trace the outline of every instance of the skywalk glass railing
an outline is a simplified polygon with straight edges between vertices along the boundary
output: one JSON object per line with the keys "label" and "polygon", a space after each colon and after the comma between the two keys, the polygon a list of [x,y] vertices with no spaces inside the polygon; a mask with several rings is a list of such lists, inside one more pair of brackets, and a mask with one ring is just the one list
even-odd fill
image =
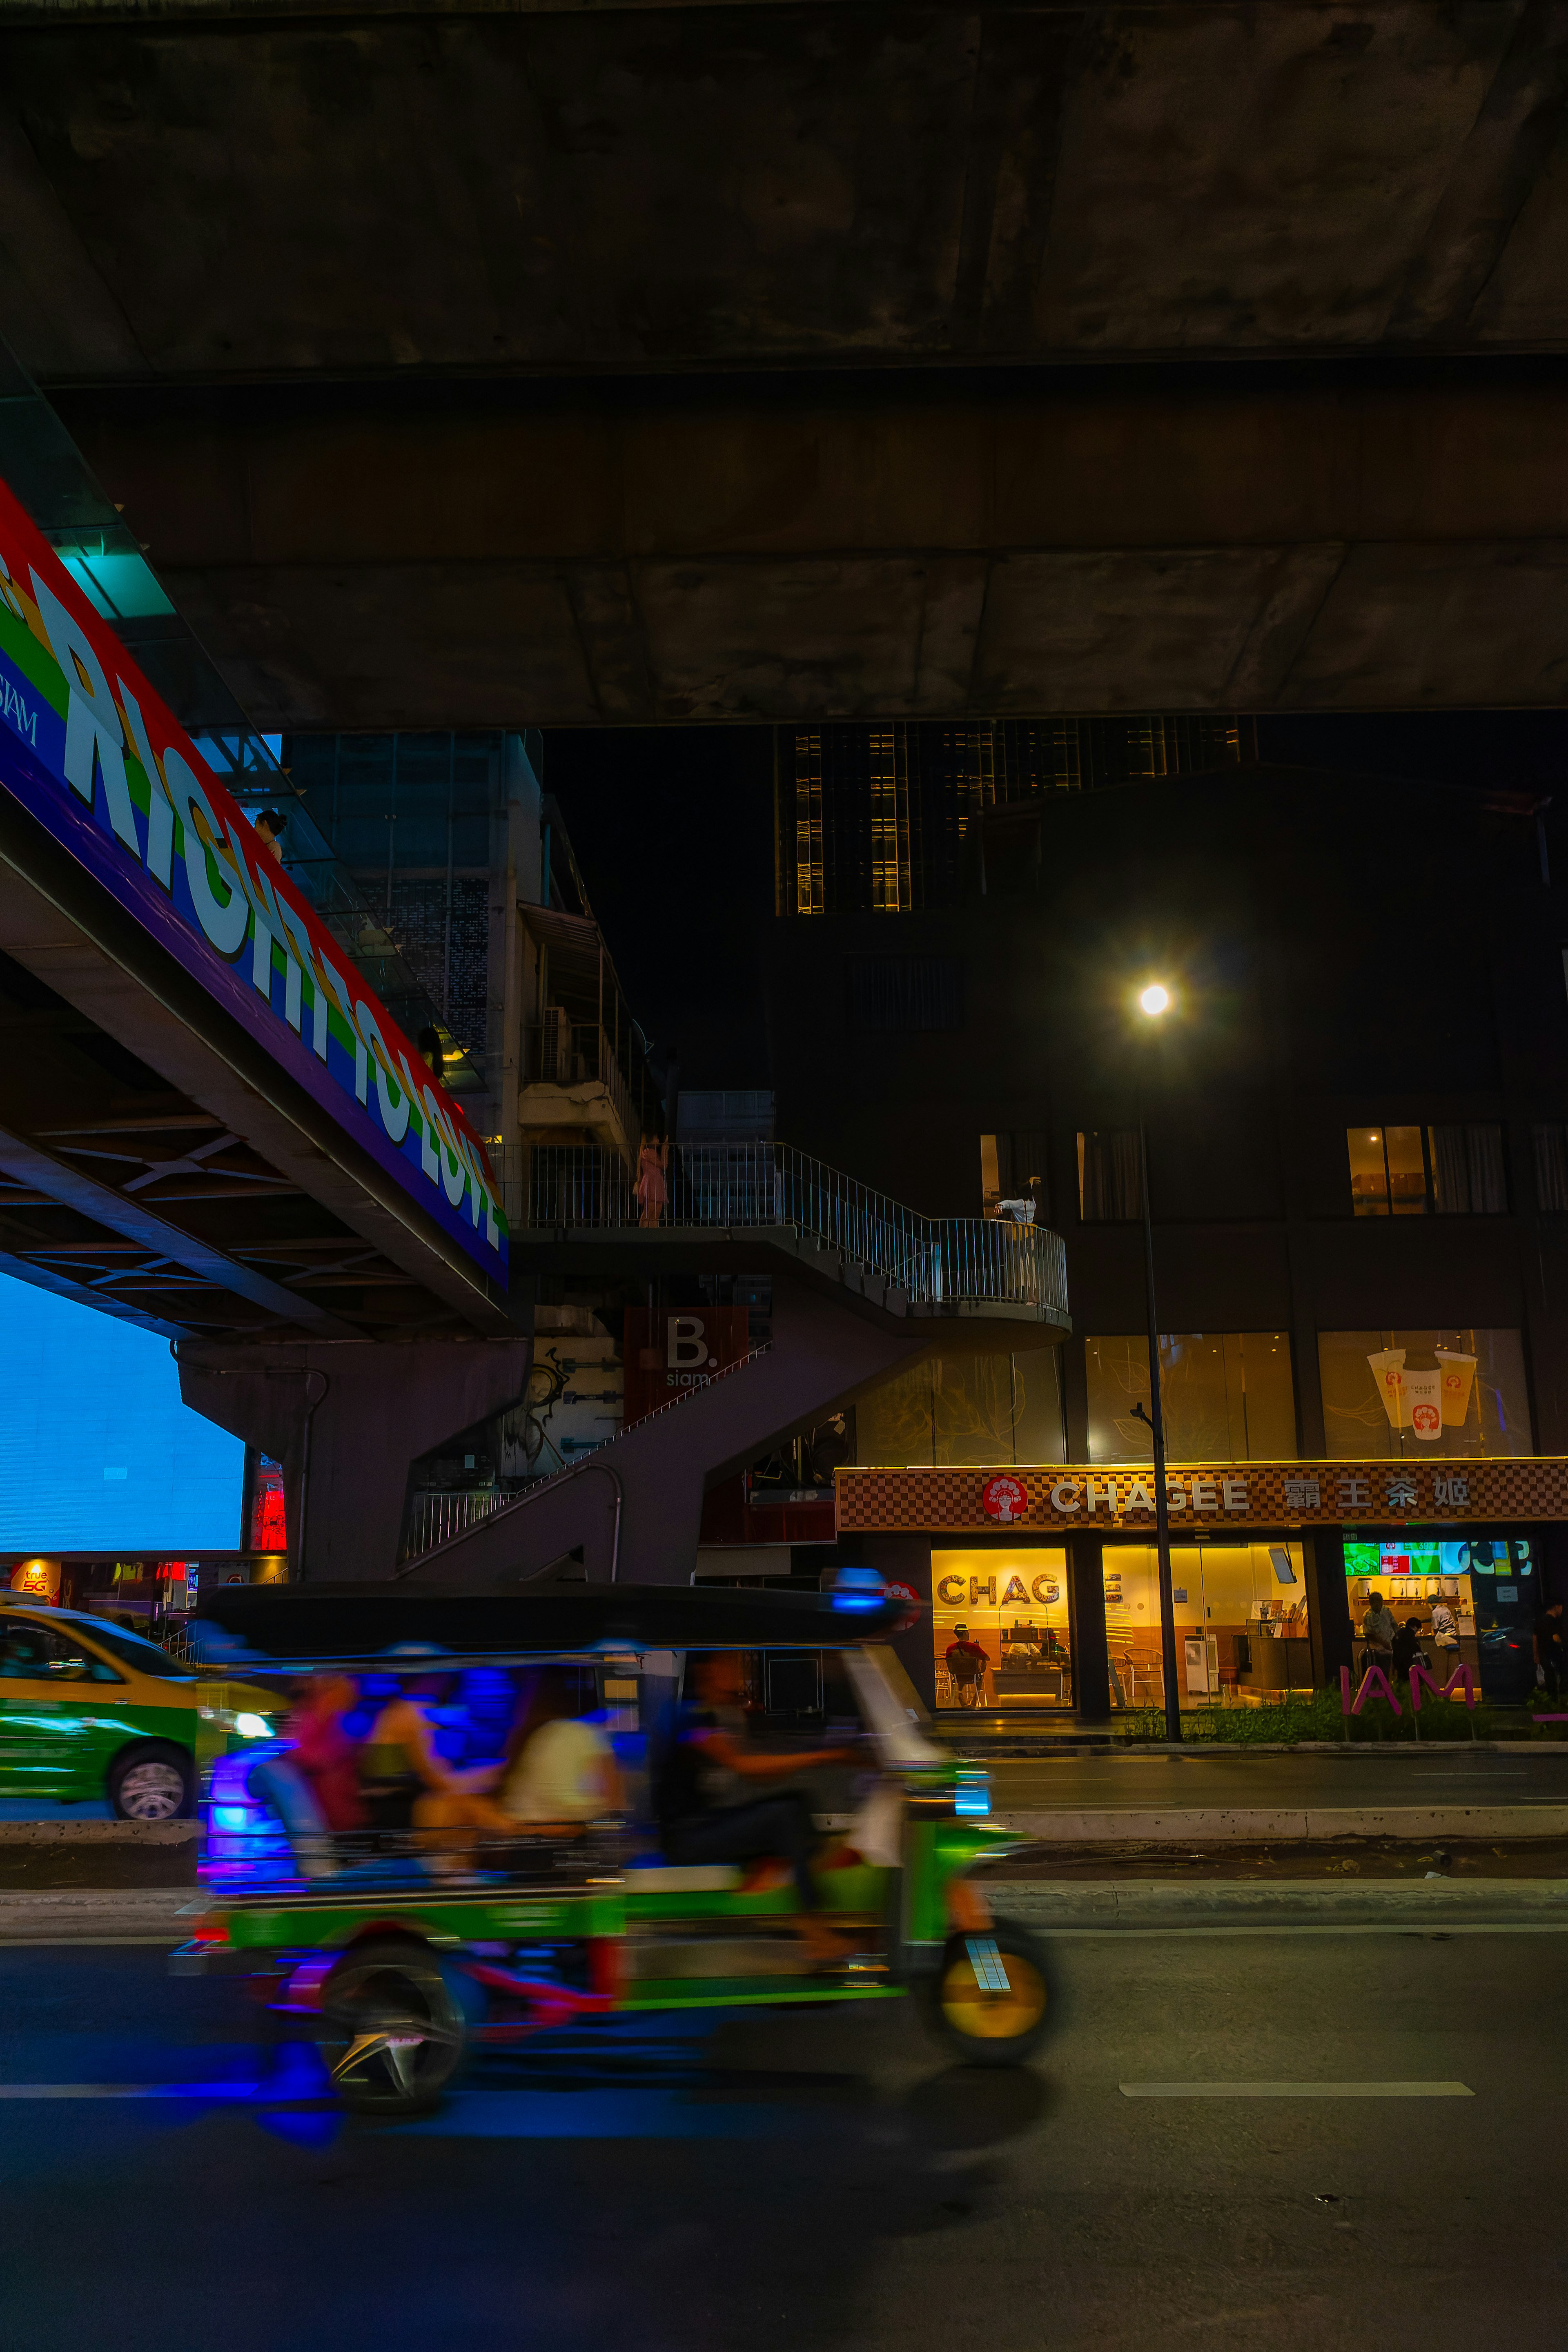
{"label": "skywalk glass railing", "polygon": [[275,741],[255,730],[206,651],[163,589],[142,549],[99,483],[58,415],[7,346],[0,341],[0,472],[99,614],[111,627],[248,815],[276,804],[288,815],[285,866],[348,957],[411,1039],[426,1027],[437,1028],[446,1050],[444,1081],[458,1094],[483,1086],[481,1072],[447,1036],[429,990],[402,948],[337,860],[278,761]]}
{"label": "skywalk glass railing", "polygon": [[1045,1228],[991,1220],[930,1219],[787,1145],[760,1141],[673,1147],[664,1179],[667,1196],[656,1219],[637,1194],[635,1176],[620,1161],[591,1146],[540,1146],[531,1152],[527,1224],[536,1230],[627,1229],[651,1223],[679,1229],[789,1228],[818,1240],[921,1304],[1014,1303],[1067,1315],[1065,1249],[1059,1236]]}

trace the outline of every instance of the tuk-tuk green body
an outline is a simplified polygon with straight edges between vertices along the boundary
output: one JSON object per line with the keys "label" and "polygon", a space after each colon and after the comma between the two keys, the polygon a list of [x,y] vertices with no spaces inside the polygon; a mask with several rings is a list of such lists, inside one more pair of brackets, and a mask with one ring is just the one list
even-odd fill
{"label": "tuk-tuk green body", "polygon": [[[636,1822],[521,1837],[500,1856],[422,1853],[417,1836],[357,1861],[332,1854],[310,1876],[279,1836],[258,1866],[235,1858],[219,1826],[208,1827],[212,1906],[174,1967],[269,1978],[273,2015],[321,2042],[335,2085],[353,2106],[388,2116],[427,2111],[469,2047],[515,2043],[539,2032],[615,2012],[885,1999],[911,1990],[947,2044],[974,2063],[1018,2063],[1039,2041],[1049,2006],[1044,1958],[1026,1931],[994,1919],[972,1872],[1017,1842],[989,1823],[987,1776],[933,1748],[895,1656],[875,1638],[898,1622],[891,1605],[846,1621],[826,1596],[702,1594],[660,1589],[543,1599],[460,1596],[403,1603],[394,1618],[370,1596],[239,1590],[216,1595],[208,1647],[233,1659],[243,1643],[247,1672],[396,1668],[417,1648],[422,1664],[573,1663],[608,1675],[617,1691],[677,1688],[682,1654],[703,1649],[838,1652],[853,1688],[880,1801],[868,1856],[843,1861],[842,1837],[815,1875],[821,1917],[854,1948],[844,1962],[816,1966],[790,1929],[797,1906],[794,1885],[749,1887],[734,1865],[672,1866]],[[213,1820],[241,1811],[219,1793]]]}

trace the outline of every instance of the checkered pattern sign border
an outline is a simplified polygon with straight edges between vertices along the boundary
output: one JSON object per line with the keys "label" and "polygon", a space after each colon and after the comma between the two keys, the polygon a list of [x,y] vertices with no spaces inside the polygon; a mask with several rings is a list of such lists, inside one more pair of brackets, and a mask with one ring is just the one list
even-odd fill
{"label": "checkered pattern sign border", "polygon": [[[1172,1532],[1208,1528],[1394,1527],[1568,1519],[1568,1457],[1469,1458],[1424,1462],[1385,1460],[1179,1465],[1167,1473]],[[1024,1488],[1027,1504],[1006,1520],[987,1515],[982,1491],[1000,1470],[987,1466],[838,1469],[834,1482],[839,1531],[990,1531],[1010,1527],[1058,1533],[1091,1528],[1129,1531],[1154,1527],[1153,1472],[1145,1466],[1067,1465],[999,1469]]]}

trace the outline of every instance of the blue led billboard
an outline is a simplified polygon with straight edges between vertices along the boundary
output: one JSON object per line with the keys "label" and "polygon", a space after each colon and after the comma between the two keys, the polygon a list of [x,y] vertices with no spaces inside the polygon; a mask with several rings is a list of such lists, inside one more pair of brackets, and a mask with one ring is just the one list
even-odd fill
{"label": "blue led billboard", "polygon": [[0,1416],[0,1549],[44,1553],[98,1551],[109,1556],[239,1547],[244,1449],[241,1443],[184,1405],[167,1339],[30,1285],[0,1276],[0,1361],[5,1367],[5,1410]]}

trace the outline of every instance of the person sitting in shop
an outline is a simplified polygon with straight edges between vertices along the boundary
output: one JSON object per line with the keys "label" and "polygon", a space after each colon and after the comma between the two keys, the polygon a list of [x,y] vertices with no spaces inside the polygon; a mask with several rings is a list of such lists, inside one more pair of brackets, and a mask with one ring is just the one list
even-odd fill
{"label": "person sitting in shop", "polygon": [[944,1654],[944,1665],[958,1694],[961,1705],[971,1706],[983,1703],[984,1675],[990,1662],[984,1645],[970,1637],[966,1624],[960,1623],[954,1626],[954,1639]]}

